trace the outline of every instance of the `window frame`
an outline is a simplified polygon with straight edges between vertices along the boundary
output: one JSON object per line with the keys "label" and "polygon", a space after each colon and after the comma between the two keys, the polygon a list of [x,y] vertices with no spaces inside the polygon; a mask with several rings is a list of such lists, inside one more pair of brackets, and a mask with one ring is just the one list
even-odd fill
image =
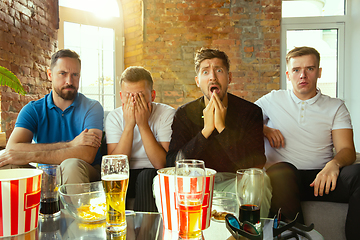
{"label": "window frame", "polygon": [[96,14],[89,12],[71,8],[59,6],[59,17],[58,46],[59,50],[64,48],[64,22],[70,22],[79,24],[88,25],[105,28],[110,28],[114,30],[115,37],[114,41],[115,43],[114,66],[114,75],[115,97],[115,108],[121,106],[120,91],[120,85],[119,83],[121,75],[124,69],[124,26],[122,16],[122,11],[120,3],[118,1],[120,17],[99,18]]}

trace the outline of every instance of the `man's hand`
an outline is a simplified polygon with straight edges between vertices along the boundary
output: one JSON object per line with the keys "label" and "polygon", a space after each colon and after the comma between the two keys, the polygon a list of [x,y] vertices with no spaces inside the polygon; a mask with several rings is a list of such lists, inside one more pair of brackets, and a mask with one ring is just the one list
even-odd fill
{"label": "man's hand", "polygon": [[124,103],[122,105],[123,115],[125,123],[125,127],[134,128],[136,124],[135,115],[135,99],[133,95],[129,93],[126,96]]}
{"label": "man's hand", "polygon": [[204,127],[202,131],[201,131],[204,137],[207,138],[209,137],[215,128],[214,116],[215,108],[214,101],[214,97],[212,96],[209,102],[203,111],[204,123]]}
{"label": "man's hand", "polygon": [[335,190],[336,186],[337,179],[340,171],[339,166],[335,161],[334,159],[330,161],[325,165],[325,166],[317,175],[315,179],[309,186],[314,187],[314,196],[319,196],[317,195],[323,196],[324,191],[324,189],[326,194],[329,194],[330,190],[332,191]]}
{"label": "man's hand", "polygon": [[101,140],[99,136],[93,132],[89,132],[88,129],[86,129],[83,131],[71,141],[70,140],[69,145],[70,147],[83,146],[89,146],[97,148],[100,147],[101,143]]}
{"label": "man's hand", "polygon": [[214,125],[218,132],[221,133],[225,128],[225,121],[227,109],[219,98],[217,94],[217,93],[214,92],[212,96],[212,99],[214,99],[213,103],[215,107],[214,116]]}
{"label": "man's hand", "polygon": [[6,149],[3,154],[0,155],[0,167],[2,167],[9,164],[16,165],[26,165],[30,163],[31,161],[31,156],[34,154],[31,152],[16,151],[11,149]]}
{"label": "man's hand", "polygon": [[143,94],[141,93],[137,93],[135,96],[135,116],[136,124],[140,127],[148,125],[148,121],[151,113],[150,107],[151,103],[147,103]]}
{"label": "man's hand", "polygon": [[263,131],[264,135],[268,140],[271,146],[271,147],[276,148],[285,147],[285,141],[283,136],[279,130],[277,129],[271,128],[265,125],[264,126]]}

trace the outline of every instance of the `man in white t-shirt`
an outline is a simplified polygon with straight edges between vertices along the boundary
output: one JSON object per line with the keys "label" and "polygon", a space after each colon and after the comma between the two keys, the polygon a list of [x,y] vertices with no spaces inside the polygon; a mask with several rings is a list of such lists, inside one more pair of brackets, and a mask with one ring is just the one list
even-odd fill
{"label": "man in white t-shirt", "polygon": [[153,102],[157,93],[153,88],[153,81],[150,72],[142,67],[128,67],[122,74],[120,82],[121,86],[120,96],[122,101],[122,106],[109,113],[106,119],[105,129],[107,141],[108,154],[124,154],[128,156],[130,168],[130,174],[127,198],[135,198],[134,207],[134,211],[157,211],[152,192],[152,182],[157,173],[157,169],[165,167],[166,163],[166,154],[168,150],[172,132],[171,127],[173,120],[175,109],[167,105]]}
{"label": "man in white t-shirt", "polygon": [[270,177],[273,190],[273,195],[270,213],[273,217],[279,208],[288,219],[293,219],[298,211],[302,219],[300,200],[313,200],[349,203],[349,207],[345,230],[347,239],[357,239],[358,216],[360,216],[360,164],[352,165],[356,158],[350,114],[342,100],[323,95],[317,87],[317,79],[321,77],[320,55],[314,48],[306,47],[299,47],[290,51],[286,57],[288,71],[286,73],[287,79],[292,82],[293,90],[273,91],[254,102],[263,109],[265,145],[265,149],[267,173]]}

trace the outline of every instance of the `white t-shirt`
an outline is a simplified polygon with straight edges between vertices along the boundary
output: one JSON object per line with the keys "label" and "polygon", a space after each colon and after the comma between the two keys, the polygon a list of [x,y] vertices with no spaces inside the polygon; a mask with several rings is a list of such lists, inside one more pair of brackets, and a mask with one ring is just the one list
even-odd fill
{"label": "white t-shirt", "polygon": [[292,90],[275,90],[257,100],[255,103],[262,108],[264,123],[269,127],[279,129],[285,140],[285,148],[272,148],[265,137],[265,154],[267,158],[266,168],[277,162],[290,162],[299,169],[322,169],[329,160],[333,159],[333,151],[332,130],[341,129],[352,129],[350,115],[343,101],[339,99],[330,97],[322,94],[318,88],[317,95],[310,99],[303,101],[296,97]]}
{"label": "white t-shirt", "polygon": [[[149,125],[151,130],[154,135],[155,139],[159,142],[170,142],[172,132],[171,127],[173,119],[175,113],[175,109],[170,106],[164,104],[152,102],[152,110],[151,114],[149,118]],[[115,143],[119,142],[124,129],[125,123],[123,116],[122,106],[109,113],[106,119],[105,126],[106,138],[107,144]],[[153,168],[153,166],[149,160],[146,154],[142,141],[138,126],[136,125],[134,129],[134,133],[133,140],[131,157],[129,160],[130,169]]]}

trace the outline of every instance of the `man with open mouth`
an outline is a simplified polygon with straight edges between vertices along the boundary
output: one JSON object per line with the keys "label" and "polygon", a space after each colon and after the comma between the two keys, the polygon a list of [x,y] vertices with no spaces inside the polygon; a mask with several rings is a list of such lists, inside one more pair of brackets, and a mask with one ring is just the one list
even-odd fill
{"label": "man with open mouth", "polygon": [[[215,190],[231,192],[235,192],[235,174],[238,169],[251,168],[263,168],[265,161],[263,135],[262,113],[260,108],[254,104],[232,94],[228,93],[228,86],[231,82],[232,78],[228,56],[224,52],[214,49],[202,49],[195,55],[195,68],[196,74],[195,79],[196,85],[202,90],[203,96],[178,108],[175,114],[172,127],[173,132],[172,137],[167,155],[167,166],[174,166],[177,159],[199,159],[205,161],[205,166],[218,172],[215,179]],[[270,204],[271,192],[266,186],[266,193],[261,208],[261,215],[267,217]],[[267,186],[269,186],[269,182],[265,181]]]}

